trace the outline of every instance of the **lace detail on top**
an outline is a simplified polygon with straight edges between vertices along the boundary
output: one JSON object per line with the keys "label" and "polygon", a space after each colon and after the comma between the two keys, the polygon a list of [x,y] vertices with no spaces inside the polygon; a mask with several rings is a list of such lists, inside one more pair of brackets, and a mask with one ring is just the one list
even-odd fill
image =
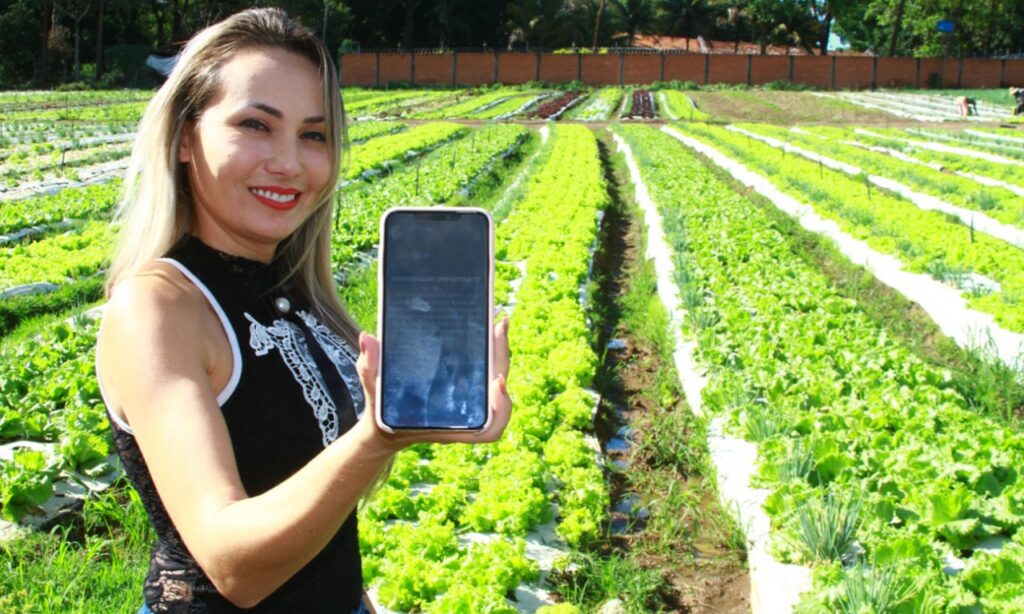
{"label": "lace detail on top", "polygon": [[365,404],[362,386],[355,368],[358,357],[348,344],[314,316],[300,309],[297,314],[313,334],[317,341],[327,354],[342,378],[352,398],[355,411],[360,418]]}
{"label": "lace detail on top", "polygon": [[167,515],[153,483],[149,476],[149,470],[134,437],[111,421],[113,439],[126,474],[136,488],[156,533],[160,538],[153,547],[149,571],[143,584],[143,595],[154,614],[187,614],[203,610],[193,609],[193,603],[200,594],[209,599],[223,600],[204,572],[195,563]]}
{"label": "lace detail on top", "polygon": [[269,328],[256,321],[248,312],[245,316],[250,323],[250,344],[257,356],[265,356],[273,349],[277,349],[295,380],[302,388],[303,395],[307,403],[312,407],[321,429],[324,448],[338,437],[338,417],[337,408],[319,372],[301,331],[297,325],[282,319],[275,320]]}

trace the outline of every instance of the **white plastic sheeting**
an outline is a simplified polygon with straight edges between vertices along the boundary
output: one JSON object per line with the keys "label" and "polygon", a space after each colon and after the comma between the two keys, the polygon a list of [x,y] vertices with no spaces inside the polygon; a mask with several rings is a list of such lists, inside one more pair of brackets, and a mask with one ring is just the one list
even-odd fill
{"label": "white plastic sheeting", "polygon": [[850,261],[862,265],[880,281],[922,307],[942,331],[962,347],[973,348],[991,342],[996,355],[1007,365],[1018,365],[1024,353],[1024,335],[1005,330],[996,324],[992,315],[979,312],[970,308],[959,290],[948,286],[926,275],[904,271],[902,262],[891,256],[882,254],[869,247],[866,242],[855,239],[842,231],[835,222],[823,219],[811,207],[780,191],[765,177],[754,172],[710,146],[666,126],[662,130],[702,154],[727,171],[737,180],[769,199],[776,207],[795,218],[805,229],[832,239],[840,250]]}
{"label": "white plastic sheeting", "polygon": [[[868,175],[868,180],[873,184],[897,194],[923,210],[938,211],[957,217],[961,222],[977,231],[1009,243],[1024,250],[1024,230],[1011,225],[1004,224],[979,211],[971,210],[948,203],[935,196],[918,192],[907,186],[894,180],[876,175]],[[854,176],[861,174],[863,169],[773,138],[734,126],[728,126],[727,129],[761,141],[773,147],[797,154],[810,160],[819,161],[824,165]]]}

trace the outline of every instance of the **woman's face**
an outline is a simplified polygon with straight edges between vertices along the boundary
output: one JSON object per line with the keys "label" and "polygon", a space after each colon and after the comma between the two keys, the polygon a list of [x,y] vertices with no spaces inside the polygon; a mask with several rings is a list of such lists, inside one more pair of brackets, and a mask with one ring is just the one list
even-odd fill
{"label": "woman's face", "polygon": [[316,66],[307,59],[289,51],[271,48],[244,49],[219,68],[219,90],[196,121],[185,124],[178,159],[187,165],[196,223],[191,231],[213,248],[247,258],[270,262],[279,243],[290,235],[314,212],[315,200],[331,176],[330,157],[326,141],[322,86]]}

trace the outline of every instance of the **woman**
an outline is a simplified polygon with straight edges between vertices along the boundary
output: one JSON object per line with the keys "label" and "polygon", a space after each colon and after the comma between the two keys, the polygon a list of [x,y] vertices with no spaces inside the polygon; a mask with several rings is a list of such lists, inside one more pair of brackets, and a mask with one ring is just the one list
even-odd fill
{"label": "woman", "polygon": [[97,371],[126,473],[138,489],[158,535],[144,589],[144,612],[349,612],[365,611],[354,508],[398,450],[417,441],[482,442],[497,440],[508,421],[511,407],[504,381],[508,368],[507,319],[494,330],[496,378],[491,384],[492,426],[480,434],[385,434],[373,420],[374,386],[379,348],[376,338],[359,332],[338,301],[329,268],[331,194],[338,177],[344,121],[335,69],[321,41],[276,9],[255,9],[240,13],[195,35],[142,118],[120,211],[121,236],[108,283],[109,302],[97,349]]}

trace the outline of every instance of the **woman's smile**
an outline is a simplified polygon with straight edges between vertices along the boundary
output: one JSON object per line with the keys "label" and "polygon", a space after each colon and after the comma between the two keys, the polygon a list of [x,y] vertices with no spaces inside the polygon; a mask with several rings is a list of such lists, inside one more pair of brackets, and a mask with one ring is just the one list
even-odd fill
{"label": "woman's smile", "polygon": [[279,210],[289,210],[295,207],[299,202],[299,196],[303,193],[297,189],[272,186],[266,186],[264,187],[255,187],[248,189],[260,202],[272,208]]}

